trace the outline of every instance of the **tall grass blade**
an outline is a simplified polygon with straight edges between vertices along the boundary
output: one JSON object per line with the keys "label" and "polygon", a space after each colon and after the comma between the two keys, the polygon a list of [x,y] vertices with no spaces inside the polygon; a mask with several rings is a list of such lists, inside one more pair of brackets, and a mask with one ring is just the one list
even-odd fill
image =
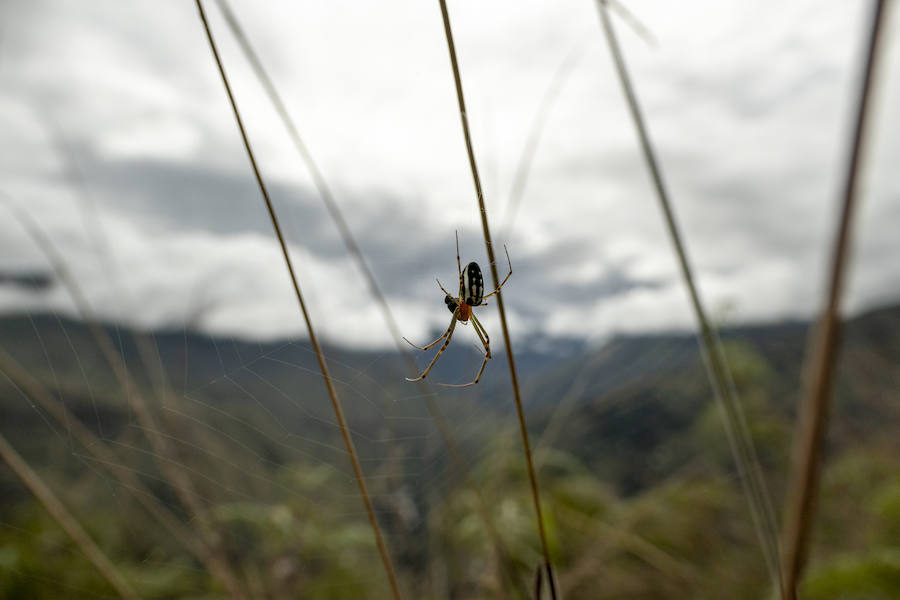
{"label": "tall grass blade", "polygon": [[769,575],[777,589],[781,589],[780,562],[778,558],[777,525],[771,501],[733,382],[722,347],[706,315],[695,284],[692,272],[653,147],[610,19],[606,0],[596,0],[599,16],[636,129],[641,147],[672,242],[699,327],[700,346],[715,397],[720,407],[730,448],[735,460]]}
{"label": "tall grass blade", "polygon": [[204,565],[211,574],[220,580],[227,589],[233,591],[239,587],[226,565],[221,564],[217,558],[203,542],[192,535],[184,525],[141,481],[131,469],[121,464],[117,456],[59,401],[53,397],[39,381],[28,373],[26,369],[0,347],[0,371],[31,400],[39,405],[61,424],[65,424],[75,440],[105,468],[120,481],[122,488],[131,494],[168,532]]}
{"label": "tall grass blade", "polygon": [[584,37],[576,43],[559,64],[542,97],[529,129],[527,137],[515,169],[508,200],[504,212],[501,239],[509,240],[524,194],[536,152],[551,111],[559,96],[565,83],[584,54],[589,38]]}
{"label": "tall grass blade", "polygon": [[282,231],[272,203],[258,167],[228,80],[203,8],[200,0],[195,1],[209,44],[225,89],[255,177],[264,200],[290,276],[291,280],[319,365],[351,462],[360,491],[384,566],[394,598],[399,600],[401,596],[394,569],[377,521],[356,451],[346,423],[345,417],[305,304]]}
{"label": "tall grass blade", "polygon": [[[312,177],[318,193],[337,228],[345,246],[355,261],[368,286],[371,295],[378,305],[399,353],[412,373],[416,370],[417,366],[409,351],[392,310],[361,250],[326,179],[301,136],[297,126],[287,109],[271,78],[227,0],[217,0],[220,9],[238,44],[282,122],[294,146]],[[492,521],[483,495],[472,479],[470,470],[459,449],[459,445],[446,419],[435,400],[436,392],[427,380],[418,381],[427,408],[451,454],[452,465],[476,496],[479,515],[492,542],[497,559],[503,563],[508,585],[516,587],[518,582],[510,568],[507,550]]]}
{"label": "tall grass blade", "polygon": [[0,433],[0,455],[3,459],[72,539],[102,576],[124,600],[136,600],[140,598],[118,572],[103,552],[56,496],[37,475]]}
{"label": "tall grass blade", "polygon": [[[501,239],[509,240],[519,208],[520,207],[538,146],[548,119],[563,87],[584,54],[589,38],[586,36],[575,44],[559,64],[550,81],[539,104],[528,131],[527,137],[515,169],[509,195],[503,216],[503,224],[501,228]],[[650,46],[656,46],[656,40],[651,31],[628,9],[621,2],[615,1],[611,4],[626,23]]]}
{"label": "tall grass blade", "polygon": [[635,34],[642,38],[649,46],[657,46],[657,40],[651,31],[619,0],[609,0],[609,4],[618,14],[620,18],[624,22],[631,27]]}
{"label": "tall grass blade", "polygon": [[[221,549],[219,533],[208,517],[191,479],[175,459],[175,450],[164,436],[160,435],[161,429],[151,409],[109,334],[101,325],[80,286],[52,241],[28,213],[13,204],[7,204],[10,210],[47,259],[56,277],[61,282],[72,299],[81,318],[87,326],[105,360],[110,367],[128,403],[140,422],[145,435],[153,451],[153,459],[167,483],[173,489],[181,503],[192,515],[191,521],[204,545],[210,549],[218,566],[215,573],[222,576],[221,580],[233,598],[246,598],[238,579],[232,571]],[[148,342],[136,336],[143,361],[148,365]]]}
{"label": "tall grass blade", "polygon": [[[556,600],[557,590],[553,576],[547,540],[541,508],[539,491],[520,394],[518,379],[505,312],[502,292],[498,289],[497,302],[514,396],[533,500],[535,507],[541,545],[551,597]],[[474,184],[489,264],[495,289],[499,284],[499,279],[481,183],[473,148],[469,127],[462,85],[449,17],[446,0],[439,0],[444,28],[454,79],[463,133]]]}
{"label": "tall grass blade", "polygon": [[[137,304],[132,295],[126,293],[95,203],[89,191],[87,182],[77,165],[76,153],[58,123],[47,113],[45,118],[50,127],[55,144],[65,159],[67,175],[78,191],[76,196],[80,203],[89,241],[93,246],[98,259],[106,270],[108,281],[112,284],[120,305],[127,311],[137,309]],[[199,542],[188,547],[220,581],[235,599],[247,596],[220,549],[207,547],[207,543],[218,544],[219,534],[203,515],[195,518],[199,526],[206,527],[207,533],[201,533]],[[168,402],[178,404],[180,399],[171,392],[156,346],[145,333],[135,330],[132,335],[141,363],[163,406]],[[185,476],[181,485],[185,491],[180,492],[179,500],[195,514],[203,510],[195,498],[196,494],[189,476]],[[69,276],[70,282],[66,285],[80,296],[80,305],[88,306],[76,280]],[[118,323],[113,323],[119,354],[124,346]],[[59,257],[48,237],[45,241],[36,240],[40,245],[47,247]],[[145,436],[151,435],[161,437],[157,430],[148,430],[145,418],[143,430]],[[165,518],[164,514],[144,506],[159,518]],[[154,501],[156,497],[144,495],[139,501]],[[165,464],[177,466],[179,464],[168,456]],[[45,250],[52,262],[62,263],[61,256],[56,260]],[[95,328],[94,338],[100,330]],[[89,314],[82,308],[82,315]],[[160,448],[164,442],[155,444]],[[64,272],[68,274],[68,269],[62,268]],[[91,314],[90,321],[96,320]]]}
{"label": "tall grass blade", "polygon": [[827,424],[829,403],[835,372],[841,328],[839,308],[846,270],[845,266],[851,226],[858,193],[858,178],[867,129],[867,117],[871,104],[870,95],[879,54],[879,39],[882,27],[885,4],[884,0],[875,0],[866,48],[865,69],[860,89],[851,154],[848,164],[842,198],[840,221],[833,249],[830,280],[825,307],[822,311],[807,355],[805,391],[799,409],[796,429],[791,478],[792,488],[787,500],[783,538],[784,595],[792,599],[796,598],[796,588],[804,564],[814,509],[821,458],[821,447]]}

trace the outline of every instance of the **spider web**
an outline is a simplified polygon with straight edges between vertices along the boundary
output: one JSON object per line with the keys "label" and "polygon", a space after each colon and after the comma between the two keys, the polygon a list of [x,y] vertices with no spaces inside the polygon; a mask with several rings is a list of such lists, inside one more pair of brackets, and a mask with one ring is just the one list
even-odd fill
{"label": "spider web", "polygon": [[[232,279],[227,264],[272,243],[260,204],[252,227],[210,237],[209,244],[227,258],[199,272],[186,268],[189,251],[139,237],[105,201],[92,208],[80,197],[101,186],[103,175],[89,157],[77,157],[85,179],[79,185],[71,167],[65,201],[33,199],[28,211],[67,250],[66,265],[93,305],[121,307],[105,330],[134,381],[123,386],[59,284],[45,301],[18,289],[3,299],[30,309],[3,321],[2,342],[55,399],[70,407],[70,416],[60,421],[10,376],[2,379],[3,432],[145,595],[202,595],[222,582],[147,515],[113,471],[126,468],[198,538],[200,515],[214,524],[226,562],[253,597],[388,597],[388,588],[354,476],[314,354],[305,342],[284,272],[274,284],[241,263]],[[517,334],[513,336],[554,552],[567,597],[591,597],[599,584],[675,597],[728,585],[761,592],[765,575],[692,334],[631,336],[540,349],[541,341]],[[303,249],[321,242],[288,196],[308,183],[280,189],[279,203],[314,323],[324,335],[325,354],[393,561],[408,597],[520,595],[540,556],[495,306],[476,309],[492,338],[493,357],[479,386],[462,390],[424,389],[403,379],[415,375],[395,352],[355,268],[343,257],[324,267]],[[785,332],[727,328],[724,335],[756,439],[763,441],[763,468],[777,499],[782,491],[800,366],[784,359],[802,355],[803,325]],[[0,483],[10,494],[1,518],[0,569],[50,595],[104,596],[110,591],[6,470]],[[407,336],[419,344],[442,333],[450,316],[432,279],[455,281],[455,253],[449,226],[430,247],[411,247],[404,237],[362,246],[378,281],[395,282],[398,270],[409,288],[389,294]],[[878,344],[878,330],[859,325],[844,360],[847,389],[861,372],[872,390],[861,396],[870,412],[856,415],[853,401],[838,411],[848,421],[836,431],[836,448],[864,447],[871,427],[894,421],[873,398],[897,383],[893,355]],[[509,237],[515,272],[506,289],[526,325],[549,316],[528,314],[529,302],[555,302],[548,267],[515,242],[560,223],[526,208]],[[131,313],[154,313],[164,294],[136,284],[133,272],[155,266],[182,283],[184,309],[165,329],[145,331]],[[481,365],[480,346],[471,329],[460,325],[428,382],[467,382]],[[3,225],[10,262],[47,270],[47,262],[14,225]],[[358,201],[349,220],[353,231],[378,230],[396,206],[393,198],[380,198],[369,212]],[[286,305],[285,334],[253,335],[254,310],[280,311]],[[204,304],[204,294],[226,296],[230,285],[258,293],[260,307]],[[864,462],[872,477],[854,491],[861,506],[867,490],[887,506],[890,490],[871,481],[890,478],[890,469]],[[76,441],[75,420],[85,424],[115,457],[110,466]],[[463,260],[484,260],[475,227],[461,227]],[[200,200],[190,225],[214,222],[231,208]],[[171,474],[182,472],[195,489],[199,510],[184,505]],[[12,182],[10,191],[26,198],[60,192],[55,178],[35,190]],[[130,384],[145,396],[156,422],[147,423],[128,399]],[[396,211],[383,238],[419,225]],[[143,216],[161,229],[187,227],[165,220],[162,196],[157,211]],[[839,471],[826,484],[833,499],[852,478]],[[840,503],[828,501],[825,524],[839,527]],[[171,452],[160,453],[149,440],[154,435],[168,442]],[[356,311],[333,305],[337,296],[354,299]],[[158,172],[133,180],[135,195]],[[896,328],[897,316],[886,314],[880,330]],[[502,176],[488,177],[486,189],[501,190]],[[415,356],[421,369],[437,349]],[[218,159],[245,175],[243,162]],[[176,197],[200,195],[185,183]],[[140,350],[142,335],[149,339],[150,358]],[[424,308],[404,297],[430,298]],[[570,217],[572,238],[584,233]],[[892,214],[880,207],[869,220]],[[456,219],[456,203],[448,203],[447,214]],[[328,223],[321,208],[313,223]],[[259,205],[251,187],[247,205]],[[281,270],[276,252],[268,260]],[[486,148],[506,147],[489,139]]]}

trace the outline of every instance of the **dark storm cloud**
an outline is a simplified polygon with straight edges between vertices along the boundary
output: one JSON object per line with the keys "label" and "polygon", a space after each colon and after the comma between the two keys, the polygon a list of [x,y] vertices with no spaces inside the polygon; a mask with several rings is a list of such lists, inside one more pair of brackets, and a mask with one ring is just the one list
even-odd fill
{"label": "dark storm cloud", "polygon": [[630,276],[623,270],[613,267],[606,273],[588,283],[579,284],[573,283],[566,283],[556,286],[555,292],[561,302],[576,305],[588,305],[638,289],[656,290],[661,288],[667,283],[659,280],[636,278]]}
{"label": "dark storm cloud", "polygon": [[[259,189],[249,168],[244,172],[224,170],[186,162],[167,161],[149,158],[105,160],[94,157],[86,150],[79,153],[82,168],[91,175],[92,195],[106,210],[134,220],[145,227],[170,232],[201,231],[223,236],[252,233],[274,237],[272,225]],[[425,242],[428,238],[419,221],[408,209],[414,202],[375,192],[362,197],[346,194],[337,201],[366,256],[377,262],[384,256],[395,254],[398,242],[415,249],[409,262],[401,265],[403,270],[438,257],[437,243],[430,249]],[[330,260],[347,254],[347,249],[316,190],[303,186],[267,178],[266,185],[284,229],[290,240],[317,257]]]}
{"label": "dark storm cloud", "polygon": [[[191,163],[146,159],[101,159],[85,148],[77,152],[81,169],[90,174],[92,196],[104,209],[133,221],[141,228],[173,234],[189,232],[204,232],[225,237],[244,234],[260,234],[274,239],[273,229],[258,187],[249,169],[245,172],[228,171]],[[366,194],[336,194],[336,201],[379,284],[388,294],[409,295],[396,290],[407,290],[425,281],[433,283],[435,264],[455,269],[454,239],[449,231],[430,231],[417,214],[415,198],[404,199],[382,192],[374,191]],[[267,188],[275,205],[282,228],[289,241],[322,261],[349,260],[349,252],[316,190],[267,178]]]}
{"label": "dark storm cloud", "polygon": [[[657,289],[665,285],[665,281],[633,276],[629,274],[627,261],[610,264],[601,256],[596,256],[596,247],[591,245],[589,241],[566,240],[560,242],[547,252],[528,256],[518,261],[515,267],[516,285],[520,292],[510,303],[524,314],[539,315],[554,305],[582,309],[596,306],[604,301],[637,289]],[[553,273],[563,265],[572,264],[582,265],[593,262],[598,273],[587,280],[573,280],[568,277],[553,278]]]}
{"label": "dark storm cloud", "polygon": [[54,280],[53,276],[46,272],[38,271],[18,271],[12,272],[0,271],[0,286],[6,285],[13,286],[32,292],[42,292],[47,290],[54,284]]}
{"label": "dark storm cloud", "polygon": [[588,310],[598,306],[605,301],[634,290],[642,289],[657,290],[666,284],[661,281],[635,279],[619,270],[614,270],[588,282],[580,283],[567,282],[552,286],[544,286],[540,296],[527,291],[539,289],[543,279],[542,272],[538,269],[529,269],[526,264],[526,269],[516,271],[515,276],[523,275],[518,282],[518,289],[527,290],[524,294],[509,294],[504,296],[506,303],[524,316],[538,319],[556,307],[563,307],[567,310]]}
{"label": "dark storm cloud", "polygon": [[[272,234],[272,227],[259,190],[249,170],[244,173],[226,171],[195,164],[147,159],[107,161],[88,166],[95,176],[91,179],[98,188],[97,199],[109,210],[130,216],[152,227],[172,231],[206,231],[220,235],[232,235],[246,233]],[[300,228],[295,234],[319,254],[332,254],[335,249],[324,232],[325,226],[324,216],[311,208],[314,199],[307,190],[269,180],[267,187],[283,219],[296,223]]]}

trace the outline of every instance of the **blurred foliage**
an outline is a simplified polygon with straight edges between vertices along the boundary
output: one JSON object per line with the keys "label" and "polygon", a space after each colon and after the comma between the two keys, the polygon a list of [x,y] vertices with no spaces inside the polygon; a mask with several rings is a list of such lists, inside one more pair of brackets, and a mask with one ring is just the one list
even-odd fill
{"label": "blurred foliage", "polygon": [[[663,337],[614,341],[594,356],[574,357],[536,372],[529,384],[533,400],[529,420],[550,549],[564,598],[760,598],[771,591],[721,421],[690,337]],[[180,457],[189,467],[208,516],[221,534],[224,556],[254,598],[386,598],[386,577],[354,482],[331,430],[271,390],[293,386],[293,372],[267,365],[252,391],[257,404],[243,403],[225,389],[211,388],[158,412],[168,420]],[[471,477],[465,478],[446,452],[436,452],[425,484],[396,466],[404,456],[427,452],[432,442],[410,439],[376,447],[362,439],[359,453],[370,461],[372,497],[404,587],[411,598],[529,598],[532,576],[542,556],[519,432],[488,391],[477,418],[455,422]],[[896,437],[900,309],[892,320],[877,312],[874,330],[866,319],[850,329],[842,361],[808,569],[801,591],[804,598],[900,598],[900,438]],[[12,386],[3,380],[0,384],[0,417],[5,434],[73,513],[143,598],[224,598],[223,587],[148,515],[120,484]],[[113,593],[69,539],[5,467],[0,465],[0,598],[109,598]],[[726,351],[748,424],[777,507],[785,491],[804,330],[793,326],[726,334]],[[109,373],[89,350],[78,353],[90,374],[88,390],[62,352],[54,355],[55,370],[31,368],[116,453],[185,524],[190,520],[156,466]],[[380,364],[369,399],[391,398],[403,367]],[[45,364],[31,334],[11,328],[23,336],[16,355],[25,363]],[[213,359],[194,349],[200,382],[214,372]],[[172,353],[170,380],[195,384],[176,370],[184,358]],[[372,364],[373,358],[342,353],[341,364]],[[68,331],[75,343],[90,344],[75,324]],[[46,325],[42,339],[53,348],[55,330]],[[152,398],[151,378],[139,375],[140,384]],[[362,419],[378,431],[380,416]],[[303,387],[302,400],[311,402],[314,394]]]}

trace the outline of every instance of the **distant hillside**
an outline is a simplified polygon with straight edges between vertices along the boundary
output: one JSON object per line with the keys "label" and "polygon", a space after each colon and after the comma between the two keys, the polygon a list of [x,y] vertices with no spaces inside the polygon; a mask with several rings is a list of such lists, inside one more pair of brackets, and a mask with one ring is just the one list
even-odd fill
{"label": "distant hillside", "polygon": [[[563,361],[529,377],[527,394],[533,406],[530,425],[540,431],[555,419],[565,423],[563,433],[554,432],[555,445],[583,459],[593,470],[620,484],[626,492],[638,490],[666,476],[703,451],[697,428],[706,427],[722,437],[711,391],[700,357],[697,337],[685,334],[617,338],[596,352]],[[900,417],[900,305],[871,311],[846,323],[830,430],[832,443],[888,432]],[[781,430],[779,438],[759,452],[770,461],[787,461],[792,423],[801,389],[802,362],[805,358],[809,326],[806,322],[728,328],[720,332],[745,409],[761,429],[777,421]]]}
{"label": "distant hillside", "polygon": [[[574,340],[523,344],[517,355],[528,413],[528,423],[538,439],[548,429],[554,446],[564,449],[629,493],[651,484],[685,463],[696,451],[696,429],[712,405],[712,396],[699,357],[696,337],[688,333],[621,337],[590,353]],[[185,332],[158,332],[149,337],[154,355],[149,372],[142,361],[133,331],[105,326],[129,366],[149,390],[158,379],[159,364],[172,391],[190,400],[189,406],[200,416],[222,409],[256,423],[271,435],[273,422],[310,443],[310,452],[320,452],[312,442],[333,436],[333,418],[314,355],[305,341],[283,341],[262,344]],[[91,426],[115,431],[129,421],[129,412],[111,370],[85,324],[51,315],[3,317],[0,321],[0,344],[51,389],[58,388],[73,412]],[[879,425],[886,415],[895,416],[896,396],[900,374],[900,305],[869,312],[848,322],[842,354],[833,435],[838,437]],[[382,449],[365,441],[383,430],[388,409],[392,437],[407,437],[406,453],[417,448],[418,420],[430,417],[421,402],[410,401],[420,390],[403,379],[409,374],[404,363],[391,351],[357,351],[333,347],[327,351],[330,365],[360,435],[361,452],[379,456]],[[749,407],[791,421],[797,399],[808,326],[801,322],[729,328],[720,333],[729,350],[739,388],[746,398],[765,396],[765,407]],[[482,383],[474,389],[444,391],[440,405],[450,420],[456,420],[471,449],[483,446],[478,437],[490,434],[489,420],[511,423],[505,358],[499,346]],[[39,413],[14,392],[7,381],[0,381],[0,419],[14,418],[24,432],[34,427],[41,436],[47,431]],[[435,372],[437,381],[463,379],[480,364],[475,352],[465,346],[448,351]],[[479,409],[478,422],[472,421],[472,405]],[[208,414],[210,422],[221,421],[220,415]]]}
{"label": "distant hillside", "polygon": [[[236,565],[252,567],[282,597],[365,597],[370,582],[381,576],[357,490],[315,359],[306,343],[289,341],[260,344],[181,332],[160,332],[148,337],[107,325],[101,332],[124,358],[135,381],[119,381],[87,325],[49,315],[0,318],[0,345],[100,439],[82,446],[73,439],[70,418],[58,421],[4,377],[0,377],[0,424],[7,439],[131,572],[148,597],[190,597],[191,591],[211,589],[209,577],[182,549],[109,475],[123,468],[140,476],[152,495],[190,521],[161,464],[181,463],[223,536],[225,549]],[[545,515],[567,597],[594,598],[599,588],[618,590],[610,597],[695,598],[758,598],[766,594],[767,581],[717,409],[692,334],[620,337],[591,352],[572,340],[523,340],[517,355]],[[409,370],[393,351],[357,351],[330,347],[327,354],[378,518],[398,567],[412,587],[438,574],[451,597],[489,597],[485,590],[504,577],[527,583],[539,556],[528,484],[502,350],[497,352],[481,385],[464,389],[440,389],[434,398],[463,461],[455,460],[421,387],[403,381]],[[900,306],[861,315],[847,324],[811,555],[810,598],[853,597],[859,589],[887,591],[865,597],[895,597],[900,574],[894,559],[900,524],[900,488],[897,484],[900,414]],[[722,335],[752,437],[776,507],[783,498],[808,327],[803,323],[725,329]],[[16,477],[0,467],[0,597],[97,597],[106,591],[76,549],[58,545],[62,534]],[[436,381],[464,380],[481,364],[471,344],[454,344],[435,372]],[[175,457],[161,457],[148,442],[148,427],[126,400],[136,390],[144,397]],[[503,539],[511,574],[490,573],[497,558],[482,522],[487,514]],[[88,447],[97,443],[113,452],[112,464],[91,456]]]}

